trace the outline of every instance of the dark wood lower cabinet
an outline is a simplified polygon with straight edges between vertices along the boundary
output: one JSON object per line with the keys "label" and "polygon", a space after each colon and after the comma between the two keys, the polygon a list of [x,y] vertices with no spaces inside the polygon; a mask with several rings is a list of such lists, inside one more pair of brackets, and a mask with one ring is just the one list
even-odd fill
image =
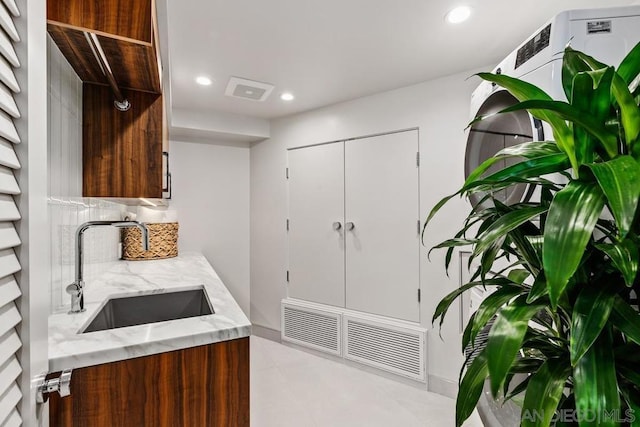
{"label": "dark wood lower cabinet", "polygon": [[61,398],[55,393],[50,396],[50,427],[220,427],[249,427],[249,337],[234,340],[73,370],[70,396]]}

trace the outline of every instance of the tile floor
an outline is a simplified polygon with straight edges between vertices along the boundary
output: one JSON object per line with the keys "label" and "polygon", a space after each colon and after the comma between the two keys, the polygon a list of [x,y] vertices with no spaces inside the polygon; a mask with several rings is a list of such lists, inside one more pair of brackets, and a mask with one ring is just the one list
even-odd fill
{"label": "tile floor", "polygon": [[[414,387],[262,338],[251,336],[251,427],[426,427],[454,426],[455,400]],[[465,425],[469,427],[481,427],[482,423],[475,413]]]}

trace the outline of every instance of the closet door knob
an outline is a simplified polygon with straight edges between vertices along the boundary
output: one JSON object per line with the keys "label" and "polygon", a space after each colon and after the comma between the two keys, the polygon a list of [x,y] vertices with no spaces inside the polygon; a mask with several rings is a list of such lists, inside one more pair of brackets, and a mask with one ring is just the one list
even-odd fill
{"label": "closet door knob", "polygon": [[333,229],[336,231],[340,230],[342,227],[342,226],[341,222],[337,221],[333,223]]}
{"label": "closet door knob", "polygon": [[355,224],[352,222],[348,222],[345,224],[347,231],[351,231],[355,228]]}

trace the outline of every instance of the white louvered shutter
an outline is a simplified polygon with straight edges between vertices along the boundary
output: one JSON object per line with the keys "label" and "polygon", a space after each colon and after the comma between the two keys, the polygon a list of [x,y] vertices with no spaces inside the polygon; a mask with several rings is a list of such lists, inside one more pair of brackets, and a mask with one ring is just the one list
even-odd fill
{"label": "white louvered shutter", "polygon": [[21,193],[13,171],[20,168],[13,144],[20,144],[20,139],[13,121],[21,117],[14,99],[14,94],[20,91],[14,70],[20,66],[14,46],[21,41],[12,19],[20,15],[15,0],[2,0],[0,4],[0,426],[6,427],[23,425],[17,407],[22,396],[17,380],[22,370],[16,354],[22,345],[16,329],[21,320],[20,314],[15,302],[20,297],[20,289],[13,275],[21,269],[20,264],[13,249],[21,243],[13,221],[20,220],[20,214],[12,197]]}

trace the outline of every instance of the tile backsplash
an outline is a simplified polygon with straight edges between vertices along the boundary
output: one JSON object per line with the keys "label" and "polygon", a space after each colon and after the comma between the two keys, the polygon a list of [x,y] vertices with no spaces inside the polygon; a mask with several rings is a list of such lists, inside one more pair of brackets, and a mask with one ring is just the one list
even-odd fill
{"label": "tile backsplash", "polygon": [[[64,289],[75,280],[75,232],[79,225],[87,221],[98,220],[121,220],[126,207],[120,204],[93,198],[58,198],[50,197],[48,205],[49,211],[51,255],[51,313],[67,311],[69,307],[70,298]],[[98,227],[87,230],[84,234],[84,279],[88,281],[110,269],[119,258],[120,230],[113,227]]]}
{"label": "tile backsplash", "polygon": [[48,119],[48,176],[49,180],[48,195],[58,197],[80,197],[82,193],[82,82],[52,40],[48,37],[47,49],[48,57]]}

